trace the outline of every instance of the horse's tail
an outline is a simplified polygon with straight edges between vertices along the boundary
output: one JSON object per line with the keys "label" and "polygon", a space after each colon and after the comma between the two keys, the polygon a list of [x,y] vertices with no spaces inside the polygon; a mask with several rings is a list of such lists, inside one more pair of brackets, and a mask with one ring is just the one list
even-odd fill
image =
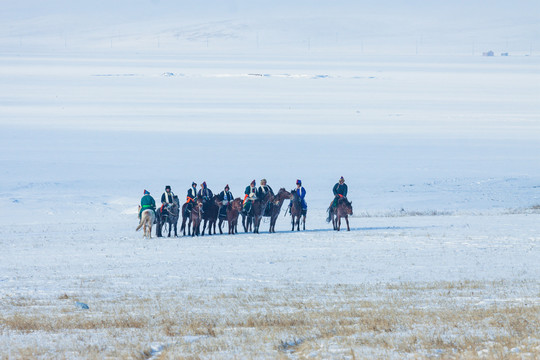
{"label": "horse's tail", "polygon": [[139,224],[136,229],[136,231],[139,231],[145,224],[146,223],[150,221],[148,213],[146,209],[141,215],[140,223]]}

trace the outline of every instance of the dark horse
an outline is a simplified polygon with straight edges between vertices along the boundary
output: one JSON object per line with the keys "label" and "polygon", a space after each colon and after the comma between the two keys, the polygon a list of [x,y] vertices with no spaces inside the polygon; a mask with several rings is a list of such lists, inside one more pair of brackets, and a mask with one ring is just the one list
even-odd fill
{"label": "dark horse", "polygon": [[[181,231],[183,232],[183,236],[187,235],[186,234],[186,228],[188,229],[188,235],[191,235],[191,227],[192,221],[191,216],[191,212],[187,210],[187,208],[189,204],[188,203],[184,203],[182,207],[182,220]],[[191,206],[196,206],[196,203]],[[187,222],[187,226],[186,227],[186,222]]]}
{"label": "dark horse", "polygon": [[340,231],[341,222],[341,218],[345,218],[347,225],[347,231],[350,231],[348,216],[353,215],[352,202],[349,202],[346,197],[340,197],[337,202],[337,206],[334,208],[331,203],[329,210],[330,215],[332,220],[334,230]]}
{"label": "dark horse", "polygon": [[274,196],[269,192],[262,198],[258,198],[252,201],[252,205],[250,211],[246,214],[242,211],[243,224],[245,232],[249,232],[248,231],[252,223],[253,225],[253,233],[259,233],[259,229],[260,223],[262,219],[264,210],[267,206],[269,202],[273,200]]}
{"label": "dark horse", "polygon": [[[242,198],[237,198],[232,201],[230,201],[226,208],[226,217],[228,224],[229,234],[233,234],[237,233],[237,226],[239,214],[242,209]],[[218,227],[221,235],[222,233],[222,225],[225,219],[220,216],[218,223]]]}
{"label": "dark horse", "polygon": [[197,201],[193,206],[190,213],[190,224],[192,224],[193,228],[191,236],[200,235],[200,225],[202,217],[202,202],[200,198],[197,198]]}
{"label": "dark horse", "polygon": [[283,188],[281,188],[269,204],[269,210],[267,214],[270,218],[270,222],[269,231],[271,233],[275,233],[275,226],[276,222],[281,210],[284,200],[291,199],[291,193],[287,191]]}
{"label": "dark horse", "polygon": [[300,223],[301,217],[303,220],[303,230],[305,230],[306,215],[307,211],[302,209],[302,205],[300,195],[299,197],[295,188],[291,192],[292,196],[290,214],[291,212],[292,230],[293,232],[296,224],[297,231],[300,231]]}
{"label": "dark horse", "polygon": [[214,194],[214,196],[205,203],[204,203],[202,208],[203,210],[201,218],[203,219],[202,234],[200,235],[204,236],[206,227],[208,223],[208,235],[212,235],[212,228],[215,235],[216,231],[216,226],[219,210],[219,205],[217,204],[218,200],[218,196]]}
{"label": "dark horse", "polygon": [[160,210],[156,211],[156,225],[157,223],[156,232],[158,237],[162,237],[166,233],[168,232],[168,237],[171,237],[171,232],[174,227],[174,236],[177,237],[177,225],[179,218],[179,201],[178,196],[174,195],[173,198],[173,203],[168,205],[163,208],[163,212]]}

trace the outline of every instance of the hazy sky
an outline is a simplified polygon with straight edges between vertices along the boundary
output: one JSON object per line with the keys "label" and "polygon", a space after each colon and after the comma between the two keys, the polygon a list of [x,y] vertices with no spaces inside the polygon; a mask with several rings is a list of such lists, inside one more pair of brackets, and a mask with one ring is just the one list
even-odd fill
{"label": "hazy sky", "polygon": [[188,39],[209,38],[236,38],[242,41],[253,38],[255,33],[263,41],[286,44],[288,40],[311,41],[313,46],[329,44],[337,39],[341,40],[374,42],[384,38],[388,46],[400,45],[404,40],[437,44],[457,44],[477,42],[495,46],[511,43],[513,47],[522,51],[540,46],[540,0],[493,1],[455,0],[451,1],[433,0],[332,1],[312,0],[285,1],[235,0],[178,1],[172,0],[100,0],[84,1],[62,0],[51,1],[33,0],[4,2],[0,18],[0,46],[7,47],[10,40],[16,39],[22,44],[24,37],[40,38],[48,36],[81,38],[78,43],[113,36],[130,36],[140,38],[144,36],[176,36],[183,33]]}

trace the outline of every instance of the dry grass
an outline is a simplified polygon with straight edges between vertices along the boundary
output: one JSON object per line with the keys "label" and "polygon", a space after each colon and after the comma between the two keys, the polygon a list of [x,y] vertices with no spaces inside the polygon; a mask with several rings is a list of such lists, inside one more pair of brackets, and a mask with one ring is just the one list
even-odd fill
{"label": "dry grass", "polygon": [[[173,295],[175,291],[144,298],[126,296],[116,301],[95,300],[89,310],[78,309],[71,304],[76,297],[62,294],[49,301],[25,299],[12,299],[11,304],[0,316],[1,344],[10,354],[2,354],[1,359],[16,358],[93,358],[147,359],[153,356],[160,359],[256,358],[312,358],[317,359],[416,358],[471,359],[493,359],[540,358],[540,302],[537,282],[464,282],[412,283],[353,286],[348,285],[271,288],[237,289],[205,295],[215,289],[203,289],[199,295]],[[160,354],[152,353],[150,346],[153,342],[165,346]],[[509,289],[521,292],[519,298],[512,294]],[[17,305],[22,302],[35,306],[22,307]]]}

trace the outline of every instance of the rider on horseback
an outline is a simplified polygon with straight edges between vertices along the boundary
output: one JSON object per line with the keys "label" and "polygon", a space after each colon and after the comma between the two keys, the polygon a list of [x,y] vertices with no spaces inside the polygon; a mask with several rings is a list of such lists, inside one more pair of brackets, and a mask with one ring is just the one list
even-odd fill
{"label": "rider on horseback", "polygon": [[222,192],[218,195],[218,199],[222,204],[219,210],[219,217],[222,218],[226,218],[227,216],[227,207],[228,205],[234,198],[232,194],[229,190],[230,189],[228,184],[227,184]]}
{"label": "rider on horseback", "polygon": [[190,213],[194,203],[195,203],[195,199],[197,196],[197,192],[196,187],[198,185],[194,182],[192,182],[192,186],[187,192],[186,202],[187,204],[186,211],[185,209],[186,214],[185,216],[187,217],[189,213]]}
{"label": "rider on horseback", "polygon": [[[297,188],[293,190],[293,194],[295,191],[297,195],[302,208],[302,214],[305,215],[307,211],[307,204],[305,200],[306,191],[305,188],[303,188],[301,180],[297,180],[296,182]],[[292,205],[292,199],[289,205],[289,212],[290,212]]]}
{"label": "rider on horseback", "polygon": [[206,182],[201,183],[201,188],[199,191],[198,196],[202,198],[202,205],[203,203],[202,211],[203,213],[207,210],[213,195],[212,191],[208,188]]}
{"label": "rider on horseback", "polygon": [[[258,188],[256,193],[258,199],[262,199],[269,193],[274,196],[274,193],[272,189],[267,183],[266,179],[261,179],[259,188]],[[270,216],[268,215],[271,209],[272,204],[271,205],[270,201],[264,211],[264,216]]]}
{"label": "rider on horseback", "polygon": [[339,199],[344,198],[346,198],[348,190],[348,186],[345,183],[344,177],[342,176],[341,176],[338,182],[334,185],[333,190],[334,198],[328,209],[328,218],[325,220],[330,223],[331,219],[331,215],[333,210],[337,207]]}
{"label": "rider on horseback", "polygon": [[243,202],[243,212],[247,214],[248,213],[249,213],[251,209],[252,203],[256,198],[257,192],[255,179],[246,187],[245,192],[245,196]]}
{"label": "rider on horseback", "polygon": [[172,193],[170,184],[165,187],[165,192],[162,194],[161,199],[162,205],[160,209],[160,213],[168,213],[168,207],[173,204],[173,201],[174,193]]}
{"label": "rider on horseback", "polygon": [[156,206],[154,198],[153,198],[147,190],[144,190],[144,194],[142,198],[141,199],[141,203],[139,212],[138,216],[140,220],[141,216],[141,215],[144,210],[151,210],[155,213]]}

